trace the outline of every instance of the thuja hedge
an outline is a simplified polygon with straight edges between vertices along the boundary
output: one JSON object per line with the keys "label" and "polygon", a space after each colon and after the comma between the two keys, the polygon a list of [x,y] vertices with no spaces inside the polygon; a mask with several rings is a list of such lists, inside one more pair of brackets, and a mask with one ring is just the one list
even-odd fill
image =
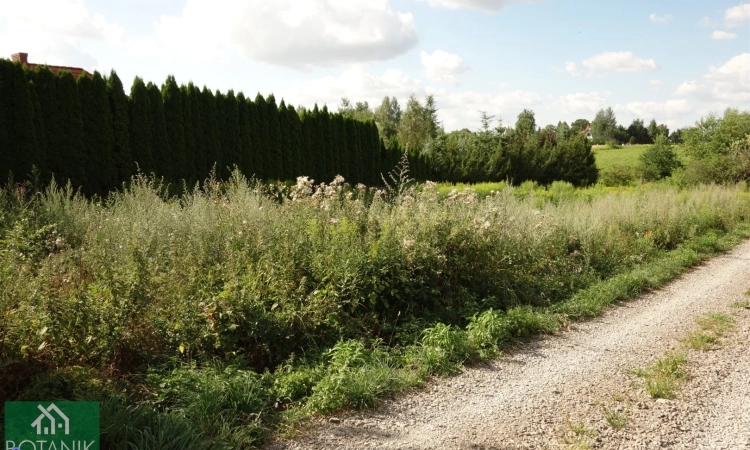
{"label": "thuja hedge", "polygon": [[[102,194],[119,187],[137,172],[157,175],[179,187],[184,181],[190,186],[207,178],[215,167],[217,178],[226,179],[234,165],[246,176],[264,180],[292,180],[303,174],[321,182],[342,174],[349,182],[376,185],[381,183],[380,174],[391,170],[403,154],[396,146],[389,149],[381,142],[375,123],[359,121],[328,111],[327,107],[299,111],[282,101],[278,103],[273,95],[247,98],[241,93],[213,91],[192,84],[179,85],[171,75],[161,87],[136,77],[128,95],[114,70],[106,77],[95,71],[92,78],[82,75],[77,80],[68,72],[60,71],[56,77],[46,66],[34,69],[0,58],[0,183],[4,183],[11,173],[18,180],[28,178],[35,165],[34,177],[45,184],[53,177],[62,184],[69,180],[88,194]],[[412,168],[425,167],[415,160]]]}

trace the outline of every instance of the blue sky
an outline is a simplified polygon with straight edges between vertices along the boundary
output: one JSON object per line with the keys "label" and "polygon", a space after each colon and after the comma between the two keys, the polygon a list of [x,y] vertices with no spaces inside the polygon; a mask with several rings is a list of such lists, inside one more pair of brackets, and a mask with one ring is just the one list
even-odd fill
{"label": "blue sky", "polygon": [[139,0],[124,2],[106,0],[4,0],[0,13],[0,57],[24,50],[31,61],[78,66],[107,72],[114,67],[128,90],[134,75],[161,84],[170,73],[180,82],[191,81],[214,89],[242,91],[247,95],[272,93],[295,105],[327,104],[335,110],[342,96],[378,104],[384,95],[396,95],[404,106],[409,95],[434,94],[445,129],[478,128],[479,111],[486,111],[511,125],[522,108],[534,109],[539,125],[593,117],[598,109],[612,106],[620,123],[627,125],[635,118],[656,119],[673,127],[688,125],[707,113],[732,106],[750,110],[750,3],[734,0],[631,1],[495,0]]}

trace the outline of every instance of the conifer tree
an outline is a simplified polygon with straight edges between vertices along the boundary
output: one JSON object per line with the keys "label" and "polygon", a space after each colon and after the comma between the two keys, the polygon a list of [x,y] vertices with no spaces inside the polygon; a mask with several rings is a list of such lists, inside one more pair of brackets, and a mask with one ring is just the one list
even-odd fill
{"label": "conifer tree", "polygon": [[152,151],[151,114],[151,103],[147,88],[143,81],[140,77],[135,77],[130,93],[128,105],[129,133],[129,138],[132,158],[138,170],[142,173],[148,174],[155,170]]}
{"label": "conifer tree", "polygon": [[337,160],[340,174],[348,181],[352,181],[350,172],[349,151],[347,141],[347,129],[344,117],[342,114],[336,114],[332,117],[336,124],[337,156]]}
{"label": "conifer tree", "polygon": [[11,63],[4,59],[0,59],[0,183],[5,184],[11,167],[9,133],[7,126],[9,119],[10,108],[7,104],[8,97],[4,95],[6,88],[8,72],[7,67]]}
{"label": "conifer tree", "polygon": [[5,125],[5,132],[7,136],[4,149],[0,149],[5,155],[0,165],[0,176],[5,177],[11,170],[16,180],[24,179],[30,172],[33,164],[39,166],[40,158],[39,148],[34,123],[34,108],[31,97],[28,79],[22,66],[3,59],[2,66],[2,85],[0,85],[0,100],[3,104],[4,115],[2,119]]}
{"label": "conifer tree", "polygon": [[269,135],[269,147],[267,147],[266,154],[269,156],[267,169],[268,171],[267,178],[278,180],[283,179],[283,162],[280,121],[278,107],[274,95],[270,94],[266,100],[267,106],[267,124]]}
{"label": "conifer tree", "polygon": [[325,145],[323,143],[323,132],[321,124],[322,120],[321,117],[322,115],[317,104],[315,104],[310,116],[311,120],[311,149],[310,153],[315,163],[314,170],[315,178],[321,181],[330,181],[328,176]]}
{"label": "conifer tree", "polygon": [[249,139],[251,144],[248,157],[249,167],[245,170],[248,170],[248,175],[260,179],[261,168],[263,164],[262,153],[260,150],[261,140],[261,129],[259,124],[259,120],[257,106],[251,98],[246,99],[248,120],[249,124]]}
{"label": "conifer tree", "polygon": [[214,94],[214,99],[216,110],[214,121],[216,125],[217,134],[216,147],[216,172],[218,177],[224,179],[228,176],[227,163],[229,156],[227,153],[228,149],[228,141],[229,139],[227,131],[226,114],[226,96],[217,89]]}
{"label": "conifer tree", "polygon": [[248,102],[243,93],[239,92],[236,97],[237,103],[239,127],[239,134],[240,154],[237,164],[244,175],[249,178],[253,176],[252,165],[252,152],[251,123],[249,113]]}
{"label": "conifer tree", "polygon": [[123,183],[129,181],[131,176],[134,171],[133,158],[130,146],[128,112],[128,99],[126,95],[121,81],[113,69],[106,81],[107,92],[114,140],[113,156],[117,173],[116,183],[118,187]]}
{"label": "conifer tree", "polygon": [[314,147],[314,137],[313,133],[314,125],[311,111],[306,111],[300,116],[302,132],[300,142],[301,140],[301,158],[304,164],[302,164],[298,172],[298,176],[307,176],[317,180],[316,163],[316,156],[313,149]]}
{"label": "conifer tree", "polygon": [[226,170],[233,170],[235,165],[240,167],[242,163],[242,154],[240,134],[240,128],[238,104],[234,92],[231,90],[227,92],[224,101],[224,112],[223,117],[225,138],[223,141],[223,156],[222,160]]}
{"label": "conifer tree", "polygon": [[[36,72],[25,68],[25,70],[29,85],[30,100],[32,105],[33,115],[33,125],[37,143],[36,162],[33,163],[37,170],[42,171],[46,170],[46,164],[45,157],[48,144],[48,137],[42,121],[42,116],[40,103],[36,87]],[[46,180],[46,177],[42,178]]]}
{"label": "conifer tree", "polygon": [[115,187],[117,174],[113,157],[114,147],[114,139],[111,116],[105,81],[99,73],[95,72],[91,78],[83,74],[77,79],[79,95],[81,103],[81,113],[83,125],[83,146],[86,156],[86,166],[87,184],[83,187],[85,192],[103,195]]}
{"label": "conifer tree", "polygon": [[193,171],[196,181],[202,182],[207,175],[206,168],[206,164],[207,158],[206,153],[205,134],[202,107],[202,95],[200,89],[190,82],[187,88],[191,106],[191,127],[193,138],[195,143],[192,157]]}
{"label": "conifer tree", "polygon": [[297,176],[302,176],[308,164],[304,157],[303,146],[302,123],[296,109],[291,105],[287,105],[287,115],[289,127],[290,139],[290,150],[288,159],[290,179],[295,180]]}
{"label": "conifer tree", "polygon": [[348,148],[349,170],[351,178],[352,184],[360,183],[363,181],[361,175],[359,151],[359,139],[357,125],[358,122],[350,118],[345,119],[346,127]]}
{"label": "conifer tree", "polygon": [[179,89],[180,93],[182,108],[182,119],[185,143],[184,160],[184,167],[182,176],[186,181],[188,185],[192,185],[197,179],[195,164],[195,155],[196,139],[193,126],[193,105],[190,93],[189,86],[181,85]]}
{"label": "conifer tree", "polygon": [[57,107],[60,120],[61,132],[56,143],[58,151],[53,153],[55,157],[50,162],[50,168],[59,183],[64,183],[70,180],[74,186],[80,187],[86,183],[85,167],[87,163],[83,143],[83,122],[81,116],[81,107],[76,80],[70,72],[65,71],[58,74],[56,81]]}
{"label": "conifer tree", "polygon": [[201,114],[203,122],[203,135],[204,137],[202,141],[204,148],[205,157],[203,173],[207,176],[215,166],[218,174],[221,165],[219,149],[220,147],[217,120],[217,108],[214,93],[204,86],[201,95],[202,102],[201,105]]}
{"label": "conifer tree", "polygon": [[343,172],[341,169],[340,159],[341,150],[339,146],[340,142],[338,138],[340,133],[338,127],[338,123],[336,119],[336,115],[329,112],[328,117],[329,139],[330,137],[329,145],[331,148],[331,154],[333,162],[332,167],[334,175],[339,175],[344,176]]}
{"label": "conifer tree", "polygon": [[170,161],[169,168],[173,181],[178,182],[186,178],[186,148],[183,107],[182,102],[182,94],[174,76],[170,75],[161,87],[161,95],[163,104],[165,125],[169,150],[167,154],[167,160]]}
{"label": "conifer tree", "polygon": [[335,150],[333,145],[332,133],[330,119],[330,114],[327,108],[327,105],[324,105],[320,112],[320,119],[319,123],[320,131],[320,142],[322,147],[322,151],[325,155],[325,181],[331,181],[335,176]]}
{"label": "conifer tree", "polygon": [[258,145],[256,147],[256,151],[259,155],[258,167],[256,172],[258,179],[262,180],[271,178],[274,164],[272,158],[270,140],[268,105],[265,99],[258,93],[255,99],[255,108],[257,120]]}
{"label": "conifer tree", "polygon": [[163,101],[159,87],[149,81],[147,87],[150,103],[150,117],[151,122],[152,152],[154,163],[154,169],[158,177],[163,177],[167,182],[177,180],[178,173],[174,173],[171,158],[171,154],[166,126]]}

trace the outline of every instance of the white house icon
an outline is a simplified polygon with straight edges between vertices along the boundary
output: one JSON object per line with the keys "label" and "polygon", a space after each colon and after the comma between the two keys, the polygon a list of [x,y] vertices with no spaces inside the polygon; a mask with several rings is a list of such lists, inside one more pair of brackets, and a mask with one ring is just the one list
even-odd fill
{"label": "white house icon", "polygon": [[[63,429],[63,424],[50,413],[54,412],[64,424],[64,432],[67,436],[69,433],[69,419],[53,402],[46,409],[41,405],[37,406],[41,413],[31,425],[37,429],[36,433],[46,435],[51,434],[55,434],[57,428]],[[43,426],[45,418],[49,420],[49,426]]]}

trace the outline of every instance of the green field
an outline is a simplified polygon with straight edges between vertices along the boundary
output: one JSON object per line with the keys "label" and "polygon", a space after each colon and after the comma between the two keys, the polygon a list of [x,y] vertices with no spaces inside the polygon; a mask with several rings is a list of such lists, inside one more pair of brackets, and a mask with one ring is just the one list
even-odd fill
{"label": "green field", "polygon": [[[640,155],[651,145],[628,145],[618,149],[611,149],[603,145],[601,146],[594,146],[593,149],[595,154],[597,167],[601,170],[607,170],[616,167],[638,167]],[[682,146],[678,145],[674,147],[675,151],[682,162],[686,163],[686,156]]]}

